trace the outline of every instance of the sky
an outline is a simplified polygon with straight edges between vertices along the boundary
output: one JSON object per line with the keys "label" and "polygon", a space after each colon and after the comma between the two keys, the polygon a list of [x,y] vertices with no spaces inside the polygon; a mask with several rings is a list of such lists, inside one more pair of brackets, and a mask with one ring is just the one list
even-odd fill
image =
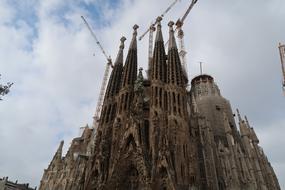
{"label": "sky", "polygon": [[[65,141],[65,152],[72,139],[80,134],[80,128],[87,124],[91,125],[104,72],[106,60],[79,16],[83,15],[87,19],[108,55],[115,59],[121,36],[127,37],[125,55],[130,42],[133,24],[139,24],[138,36],[142,34],[156,18],[171,4],[173,0],[20,0],[0,0],[0,63],[1,83],[14,82],[10,92],[0,103],[0,177],[9,176],[11,180],[38,186],[44,170],[51,160],[61,140]],[[190,79],[199,74],[199,61],[203,62],[203,71],[213,76],[220,89],[223,96],[230,100],[233,109],[239,108],[242,114],[248,117],[252,127],[256,130],[260,143],[272,164],[279,180],[282,189],[285,189],[285,152],[284,148],[285,120],[284,114],[285,102],[281,86],[282,77],[279,53],[277,47],[279,42],[285,43],[285,0],[253,0],[249,1],[239,0],[232,1],[226,0],[213,1],[209,0],[198,0],[198,2],[184,23],[185,41],[185,47],[187,51],[187,67]],[[167,23],[171,20],[175,21],[183,15],[191,0],[180,0],[176,5],[164,18],[162,25],[165,42],[168,37],[168,30]],[[148,35],[138,45],[139,66],[147,67]]]}

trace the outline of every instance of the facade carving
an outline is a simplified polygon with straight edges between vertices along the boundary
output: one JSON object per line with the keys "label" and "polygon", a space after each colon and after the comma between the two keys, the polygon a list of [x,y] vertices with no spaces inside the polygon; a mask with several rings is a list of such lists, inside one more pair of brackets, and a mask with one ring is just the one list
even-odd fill
{"label": "facade carving", "polygon": [[280,190],[277,178],[267,158],[259,145],[259,141],[247,118],[243,118],[237,112],[238,127],[236,123],[229,101],[223,98],[218,87],[210,75],[200,75],[191,80],[191,90],[187,91],[187,78],[180,61],[174,35],[173,22],[169,22],[169,42],[166,54],[160,21],[158,21],[153,58],[150,64],[148,72],[148,79],[144,79],[141,68],[137,74],[137,25],[134,26],[134,31],[125,62],[123,61],[124,37],[122,38],[118,54],[111,74],[106,92],[98,129],[96,133],[92,128],[86,127],[81,137],[74,139],[65,157],[62,157],[62,142],[49,166],[44,172],[41,182],[40,190],[112,190],[229,190]]}

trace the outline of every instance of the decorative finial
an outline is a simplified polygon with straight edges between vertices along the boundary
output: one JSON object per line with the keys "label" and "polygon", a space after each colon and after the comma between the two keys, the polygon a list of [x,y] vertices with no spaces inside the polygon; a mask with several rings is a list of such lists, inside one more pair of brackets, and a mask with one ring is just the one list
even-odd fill
{"label": "decorative finial", "polygon": [[174,22],[172,21],[171,20],[168,24],[168,26],[171,27],[169,28],[173,30],[173,28]]}
{"label": "decorative finial", "polygon": [[157,23],[158,29],[162,28],[161,27],[161,25],[162,17],[158,16],[160,17],[157,17],[156,21]]}
{"label": "decorative finial", "polygon": [[139,27],[136,23],[133,27],[134,31],[133,34],[136,35],[137,35],[137,30]]}
{"label": "decorative finial", "polygon": [[154,32],[155,30],[156,29],[154,24],[151,24],[150,29],[150,30]]}
{"label": "decorative finial", "polygon": [[158,16],[156,20],[156,21],[159,25],[162,20],[162,17],[160,16]]}
{"label": "decorative finial", "polygon": [[120,49],[124,49],[124,43],[126,40],[126,39],[123,35],[120,40],[121,41],[120,48]]}
{"label": "decorative finial", "polygon": [[171,48],[177,49],[176,43],[175,40],[173,27],[174,23],[175,22],[171,21],[168,23],[169,29],[169,39],[168,50],[173,49]]}
{"label": "decorative finial", "polygon": [[136,23],[133,27],[133,31],[134,29],[133,34],[133,35],[131,43],[129,49],[134,49],[132,50],[137,49],[137,39],[136,41],[137,34],[137,30],[139,27]]}
{"label": "decorative finial", "polygon": [[181,28],[183,24],[181,20],[179,18],[176,23],[176,26],[179,28]]}

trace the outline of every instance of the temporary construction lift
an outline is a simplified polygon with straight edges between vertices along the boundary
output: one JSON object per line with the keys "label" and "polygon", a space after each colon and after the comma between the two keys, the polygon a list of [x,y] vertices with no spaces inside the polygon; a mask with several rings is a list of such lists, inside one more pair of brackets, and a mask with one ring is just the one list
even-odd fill
{"label": "temporary construction lift", "polygon": [[93,119],[93,126],[96,132],[97,129],[100,117],[104,96],[106,90],[108,78],[110,70],[110,67],[112,67],[112,61],[111,57],[107,55],[104,49],[101,44],[97,38],[95,34],[86,20],[82,15],[81,17],[82,19],[89,30],[91,34],[95,40],[100,49],[105,57],[107,61],[106,67],[105,68],[104,75],[98,99],[95,113]]}
{"label": "temporary construction lift", "polygon": [[284,93],[285,93],[285,44],[283,44],[279,43],[279,49],[281,62],[282,70],[283,77],[283,81],[282,85]]}

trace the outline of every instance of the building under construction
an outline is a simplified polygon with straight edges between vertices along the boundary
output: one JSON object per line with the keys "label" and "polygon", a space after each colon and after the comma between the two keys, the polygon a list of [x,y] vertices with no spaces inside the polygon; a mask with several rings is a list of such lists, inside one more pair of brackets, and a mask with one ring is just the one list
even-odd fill
{"label": "building under construction", "polygon": [[[234,114],[228,100],[223,97],[213,77],[204,73],[191,80],[191,89],[187,91],[188,81],[187,74],[184,70],[174,34],[174,22],[169,22],[168,27],[161,24],[161,17],[155,22],[156,32],[154,47],[148,69],[148,78],[143,78],[142,69],[138,69],[137,26],[136,24],[125,61],[124,57],[125,37],[121,39],[119,49],[107,86],[97,129],[86,127],[81,136],[73,139],[67,154],[63,157],[62,153],[63,141],[60,145],[47,169],[45,170],[41,181],[40,190],[199,190],[281,190],[273,169],[264,152],[259,145],[259,140],[253,128],[246,117],[242,117],[238,110]],[[162,28],[169,30],[168,43],[166,48],[162,32]]]}

